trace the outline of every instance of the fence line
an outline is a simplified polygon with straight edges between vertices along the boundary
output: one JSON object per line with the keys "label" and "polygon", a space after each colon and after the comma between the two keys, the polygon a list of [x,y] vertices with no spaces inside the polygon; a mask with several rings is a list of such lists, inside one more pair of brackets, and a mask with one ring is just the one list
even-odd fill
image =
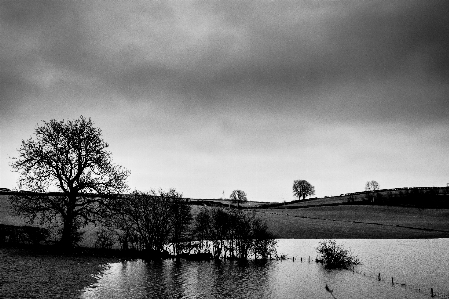
{"label": "fence line", "polygon": [[[365,277],[371,279],[375,279],[375,280],[384,282],[392,287],[398,286],[402,287],[406,289],[412,290],[418,293],[425,294],[432,298],[438,298],[449,299],[449,293],[441,291],[435,291],[435,288],[431,288],[409,284],[403,282],[399,282],[393,277],[386,276],[381,273],[376,273],[378,274],[366,272],[354,268],[350,270],[346,270]],[[293,257],[292,260],[294,263],[296,259],[296,261],[311,263],[311,257],[309,256],[305,258],[301,257]]]}

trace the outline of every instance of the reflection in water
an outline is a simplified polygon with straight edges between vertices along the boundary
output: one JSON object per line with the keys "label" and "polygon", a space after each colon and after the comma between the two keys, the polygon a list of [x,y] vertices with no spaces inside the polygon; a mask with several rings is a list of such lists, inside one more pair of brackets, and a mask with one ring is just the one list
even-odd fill
{"label": "reflection in water", "polygon": [[251,262],[243,264],[236,262],[205,262],[186,261],[178,262],[171,260],[156,262],[145,262],[141,260],[110,264],[110,268],[105,272],[96,285],[85,290],[80,298],[213,298],[267,298],[271,297],[268,280],[272,263],[261,263]]}
{"label": "reflection in water", "polygon": [[[296,258],[295,263],[293,260],[260,262],[251,261],[244,264],[231,261],[211,262],[184,261],[178,262],[171,260],[156,262],[145,262],[141,260],[110,264],[109,269],[105,271],[96,284],[84,290],[80,298],[254,298],[332,298],[324,288],[327,283],[337,298],[429,298],[430,286],[437,287],[440,291],[448,293],[446,282],[449,274],[449,265],[440,261],[449,259],[449,253],[445,249],[449,244],[449,239],[441,240],[369,240],[340,240],[339,242],[353,249],[363,262],[358,271],[374,275],[380,272],[386,277],[382,281],[350,271],[327,271],[313,261],[316,255],[315,248],[320,240],[280,240],[278,252]],[[399,282],[408,282],[409,286],[391,285],[390,276],[396,276]],[[418,292],[410,287],[414,284],[421,284],[424,291]],[[431,275],[432,271],[437,271],[438,277]],[[299,257],[303,257],[302,264]],[[309,255],[312,261],[308,262]]]}

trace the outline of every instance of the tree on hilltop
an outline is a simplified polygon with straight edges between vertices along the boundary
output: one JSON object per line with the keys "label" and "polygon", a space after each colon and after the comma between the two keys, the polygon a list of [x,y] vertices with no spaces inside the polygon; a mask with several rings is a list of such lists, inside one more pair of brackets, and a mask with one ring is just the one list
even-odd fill
{"label": "tree on hilltop", "polygon": [[[374,194],[375,191],[379,190],[379,185],[377,181],[373,180],[369,181],[367,181],[365,185],[365,191],[369,192],[368,193],[372,192],[371,202],[373,202],[375,201]],[[368,194],[367,196],[369,196]]]}
{"label": "tree on hilltop", "polygon": [[379,190],[379,185],[377,181],[373,180],[369,181],[367,181],[365,185],[365,191],[374,191]]}
{"label": "tree on hilltop", "polygon": [[310,196],[315,194],[315,191],[314,186],[311,185],[308,181],[304,180],[295,180],[293,184],[293,192],[294,196],[298,197],[299,200],[301,200],[301,196],[304,201],[305,197]]}
{"label": "tree on hilltop", "polygon": [[68,249],[75,244],[78,229],[89,223],[100,219],[103,207],[108,203],[108,195],[120,193],[127,189],[126,180],[129,175],[129,171],[112,163],[111,154],[107,149],[108,145],[102,138],[102,130],[95,127],[91,120],[80,115],[80,118],[72,121],[58,121],[53,119],[48,122],[44,121],[42,125],[37,127],[32,138],[23,141],[18,151],[20,156],[13,158],[11,165],[14,170],[19,173],[19,189],[34,192],[45,193],[55,190],[61,192],[62,196],[39,195],[23,192],[10,198],[13,208],[17,214],[24,216],[32,223],[38,221],[42,224],[48,224],[58,221],[62,222],[61,244]]}
{"label": "tree on hilltop", "polygon": [[241,190],[235,190],[231,193],[230,198],[233,202],[237,202],[238,206],[239,207],[240,207],[240,203],[246,202],[247,200],[247,196],[245,192]]}

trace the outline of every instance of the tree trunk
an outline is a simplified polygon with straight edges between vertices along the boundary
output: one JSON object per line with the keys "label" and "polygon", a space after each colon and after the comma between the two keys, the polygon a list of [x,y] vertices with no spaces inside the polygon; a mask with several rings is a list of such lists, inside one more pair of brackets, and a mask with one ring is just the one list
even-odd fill
{"label": "tree trunk", "polygon": [[73,236],[74,228],[74,220],[72,216],[66,216],[64,220],[62,235],[61,240],[61,246],[65,249],[71,249],[74,244],[74,234]]}
{"label": "tree trunk", "polygon": [[64,224],[63,225],[63,230],[61,240],[61,244],[63,248],[67,249],[71,249],[75,244],[75,235],[76,231],[75,222],[75,217],[74,212],[77,195],[72,193],[68,196],[68,203],[66,212],[65,216],[63,220]]}

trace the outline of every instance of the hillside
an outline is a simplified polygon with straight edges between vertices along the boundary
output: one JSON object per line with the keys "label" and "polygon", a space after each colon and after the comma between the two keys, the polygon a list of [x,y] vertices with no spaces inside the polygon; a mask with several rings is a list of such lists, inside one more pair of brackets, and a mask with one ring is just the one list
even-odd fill
{"label": "hillside", "polygon": [[267,208],[282,208],[293,209],[307,207],[332,206],[350,204],[370,204],[393,206],[402,206],[426,208],[449,208],[449,187],[415,187],[411,188],[405,187],[400,188],[377,190],[373,192],[369,191],[342,194],[338,196],[327,196],[323,198],[311,198],[303,200],[295,200],[290,202],[280,203],[270,203],[264,206]]}
{"label": "hillside", "polygon": [[339,239],[356,238],[364,239],[399,238],[449,238],[449,209],[421,209],[409,207],[397,207],[366,205],[341,205],[339,206],[327,206],[291,209],[260,209],[256,210],[259,217],[266,220],[271,231],[279,238],[322,239],[335,238]]}
{"label": "hillside", "polygon": [[[345,198],[339,197],[334,197],[287,204],[273,208],[261,208],[265,203],[247,202],[245,206],[256,211],[257,215],[266,221],[270,229],[277,238],[320,239],[335,238],[339,239],[354,238],[370,239],[381,238],[449,238],[449,209],[423,209],[412,207],[402,207],[355,204],[345,204]],[[25,221],[19,217],[10,215],[8,195],[0,195],[0,224],[24,225]],[[197,214],[201,206],[205,205],[212,206],[228,206],[230,201],[220,200],[190,200],[193,215]],[[95,230],[93,226],[87,227],[84,241],[85,245],[93,244],[95,238]]]}

